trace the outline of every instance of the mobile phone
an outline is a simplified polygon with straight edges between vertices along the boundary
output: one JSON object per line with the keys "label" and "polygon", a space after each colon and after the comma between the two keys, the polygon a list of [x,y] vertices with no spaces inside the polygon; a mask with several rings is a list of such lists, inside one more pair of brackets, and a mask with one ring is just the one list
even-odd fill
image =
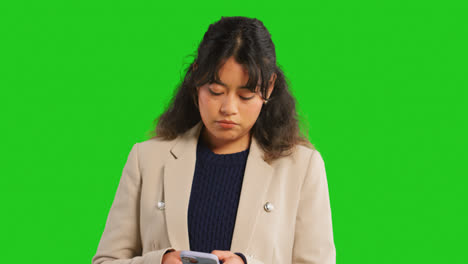
{"label": "mobile phone", "polygon": [[220,264],[220,262],[217,256],[213,254],[201,252],[193,251],[181,251],[180,255],[181,259],[184,264]]}

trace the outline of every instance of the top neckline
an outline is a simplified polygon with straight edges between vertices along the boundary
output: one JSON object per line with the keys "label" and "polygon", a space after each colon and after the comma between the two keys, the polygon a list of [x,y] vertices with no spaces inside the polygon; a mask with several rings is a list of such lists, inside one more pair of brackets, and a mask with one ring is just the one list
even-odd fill
{"label": "top neckline", "polygon": [[226,165],[229,164],[237,164],[237,165],[245,163],[248,156],[250,150],[250,146],[246,149],[242,151],[233,153],[223,154],[216,154],[205,144],[200,137],[197,144],[197,156],[198,158],[202,157],[202,159],[207,161]]}

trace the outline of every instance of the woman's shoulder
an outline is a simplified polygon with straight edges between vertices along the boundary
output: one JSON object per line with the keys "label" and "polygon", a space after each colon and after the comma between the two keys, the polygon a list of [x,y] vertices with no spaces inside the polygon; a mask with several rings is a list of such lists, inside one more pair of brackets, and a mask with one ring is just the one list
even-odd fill
{"label": "woman's shoulder", "polygon": [[307,156],[311,156],[315,150],[316,151],[317,151],[314,146],[308,146],[300,144],[296,144],[294,149],[294,153],[297,155]]}
{"label": "woman's shoulder", "polygon": [[136,143],[140,146],[138,147],[152,147],[157,146],[162,147],[167,145],[168,146],[172,145],[177,139],[178,138],[171,139],[167,139],[160,137],[152,137],[152,138]]}
{"label": "woman's shoulder", "polygon": [[138,151],[138,157],[143,160],[152,160],[154,161],[160,159],[165,159],[170,153],[172,147],[177,139],[177,138],[169,140],[161,138],[154,137],[137,143],[135,144]]}
{"label": "woman's shoulder", "polygon": [[272,163],[273,166],[283,165],[304,167],[308,165],[310,161],[314,156],[318,156],[321,158],[320,152],[312,145],[307,146],[301,144],[297,144],[292,148],[290,150],[289,155],[286,155],[275,160]]}

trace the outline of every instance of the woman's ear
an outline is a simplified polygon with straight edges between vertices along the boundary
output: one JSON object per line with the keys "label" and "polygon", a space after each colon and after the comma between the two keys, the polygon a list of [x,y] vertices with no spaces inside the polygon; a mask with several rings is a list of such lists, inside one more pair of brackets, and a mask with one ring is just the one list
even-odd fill
{"label": "woman's ear", "polygon": [[197,70],[198,66],[198,65],[195,61],[192,65],[192,70],[195,71]]}
{"label": "woman's ear", "polygon": [[268,90],[267,99],[271,97],[270,96],[273,90],[275,82],[277,77],[276,73],[273,73],[271,77],[270,77]]}
{"label": "woman's ear", "polygon": [[198,105],[198,101],[200,88],[199,86],[195,86],[195,94],[191,97],[193,97],[194,104],[196,107],[196,108],[200,107]]}
{"label": "woman's ear", "polygon": [[198,101],[198,92],[196,97],[195,95],[193,98],[193,100],[194,104],[197,109],[199,108]]}

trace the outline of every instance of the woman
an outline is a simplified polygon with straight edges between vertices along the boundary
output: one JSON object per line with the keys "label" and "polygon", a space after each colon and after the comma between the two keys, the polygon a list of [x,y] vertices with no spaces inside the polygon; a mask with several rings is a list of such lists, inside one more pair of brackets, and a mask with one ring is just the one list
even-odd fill
{"label": "woman", "polygon": [[295,107],[295,101],[289,92],[283,72],[277,67],[275,49],[269,33],[260,20],[243,17],[224,17],[210,26],[198,48],[197,57],[187,70],[183,81],[165,113],[157,119],[156,136],[132,146],[96,254],[92,259],[92,264],[151,263],[173,264],[181,263],[180,250],[190,250],[215,254],[224,264],[310,263],[319,264],[336,263],[329,198],[324,163],[320,154],[300,132]]}

